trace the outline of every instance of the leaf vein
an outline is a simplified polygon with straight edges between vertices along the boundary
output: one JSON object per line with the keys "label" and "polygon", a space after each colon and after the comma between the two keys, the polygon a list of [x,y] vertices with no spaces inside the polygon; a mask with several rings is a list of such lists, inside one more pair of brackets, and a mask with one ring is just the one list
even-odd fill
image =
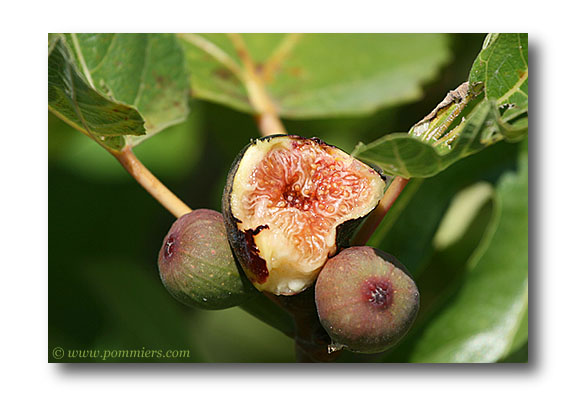
{"label": "leaf vein", "polygon": [[527,98],[527,96],[520,88],[525,81],[527,80],[528,76],[528,70],[526,70],[526,74],[525,72],[522,77],[518,79],[518,80],[506,93],[506,94],[498,99],[497,104],[501,104],[511,97],[514,93],[518,92],[524,94]]}
{"label": "leaf vein", "polygon": [[76,33],[71,33],[72,41],[79,60],[84,73],[91,87],[94,88],[94,82],[93,82],[91,73],[88,67],[87,66],[83,53],[80,47]]}
{"label": "leaf vein", "polygon": [[119,33],[113,33],[112,40],[111,38],[110,43],[100,61],[94,68],[90,69],[92,73],[94,73],[104,64],[106,59],[110,52],[110,50],[117,40],[118,34]]}
{"label": "leaf vein", "polygon": [[151,45],[150,43],[150,39],[148,35],[146,35],[146,45],[144,55],[144,59],[142,63],[141,74],[139,78],[140,82],[136,96],[133,102],[133,106],[137,108],[143,91],[144,83],[144,76],[147,68],[148,68],[150,61],[150,49]]}
{"label": "leaf vein", "polygon": [[527,70],[528,68],[528,64],[525,58],[522,50],[523,48],[520,36],[520,34],[517,34],[517,36],[519,47],[520,58],[521,58],[523,62],[526,67]]}

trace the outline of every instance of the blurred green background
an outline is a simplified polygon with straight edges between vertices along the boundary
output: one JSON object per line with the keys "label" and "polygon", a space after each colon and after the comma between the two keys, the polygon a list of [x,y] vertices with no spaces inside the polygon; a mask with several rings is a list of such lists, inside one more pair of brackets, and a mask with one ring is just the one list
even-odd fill
{"label": "blurred green background", "polygon": [[[238,308],[216,311],[201,311],[184,306],[171,297],[163,287],[157,271],[156,260],[162,240],[175,218],[141,188],[108,152],[49,113],[49,361],[101,361],[100,359],[54,358],[51,352],[57,347],[67,350],[187,350],[190,356],[170,359],[109,358],[105,361],[180,362],[294,362],[293,340]],[[516,169],[520,144],[499,143],[459,163],[433,178],[413,181],[390,214],[395,221],[383,226],[386,236],[381,248],[395,255],[408,266],[417,278],[421,293],[422,308],[416,325],[404,342],[385,354],[369,356],[344,353],[338,361],[416,361],[415,339],[423,337],[427,325],[456,294],[465,270],[463,265],[481,240],[493,209],[490,197],[492,186],[505,172]],[[220,209],[221,194],[229,167],[238,152],[258,131],[252,116],[217,104],[191,98],[189,119],[136,146],[134,151],[144,164],[192,208]],[[424,86],[425,95],[411,103],[387,107],[369,116],[332,119],[284,120],[289,133],[319,137],[350,152],[358,141],[369,142],[389,132],[406,131],[439,103],[448,91],[467,79],[470,68],[482,45],[485,34],[456,34],[448,36],[451,59],[434,79]],[[510,351],[506,361],[526,361],[527,342],[522,341]]]}

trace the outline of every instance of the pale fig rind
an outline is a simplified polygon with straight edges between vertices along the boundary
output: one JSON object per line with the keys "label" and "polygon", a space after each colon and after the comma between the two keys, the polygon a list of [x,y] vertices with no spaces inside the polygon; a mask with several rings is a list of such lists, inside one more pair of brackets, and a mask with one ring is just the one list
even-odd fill
{"label": "pale fig rind", "polygon": [[223,309],[239,305],[255,295],[256,291],[250,283],[234,258],[226,236],[226,232],[221,214],[215,211],[207,209],[198,209],[181,217],[175,221],[164,239],[158,258],[158,267],[162,282],[171,295],[179,301],[189,306],[204,309]]}
{"label": "pale fig rind", "polygon": [[[324,263],[342,247],[347,246],[352,233],[361,222],[377,205],[384,192],[386,179],[381,172],[359,161],[342,151],[316,138],[309,139],[294,135],[275,135],[254,140],[241,151],[231,167],[223,194],[222,209],[229,240],[235,255],[249,278],[257,289],[279,295],[290,295],[297,294],[312,285]],[[305,223],[301,218],[310,219],[319,224],[331,224],[319,233],[315,233],[314,223]],[[347,201],[342,198],[329,201],[316,198],[326,198],[326,190],[339,196],[353,196]],[[319,180],[330,180],[331,184],[327,186],[312,181],[312,174],[317,169]],[[287,219],[293,212],[296,225],[287,230],[283,224],[289,223]],[[311,244],[298,250],[294,240],[299,239]],[[330,209],[341,217],[331,216],[325,212]],[[349,208],[346,213],[340,214],[338,208]],[[359,183],[362,187],[349,187],[352,183]],[[276,163],[270,158],[280,158]],[[310,191],[306,196],[307,186]],[[342,180],[337,178],[343,174]],[[335,202],[334,206],[327,202]],[[268,183],[272,186],[267,190]]]}
{"label": "pale fig rind", "polygon": [[405,267],[395,257],[368,246],[346,248],[325,264],[316,282],[315,289],[315,298],[320,321],[332,340],[331,351],[343,348],[360,353],[378,353],[389,349],[401,340],[411,328],[419,309],[419,292],[417,286]]}

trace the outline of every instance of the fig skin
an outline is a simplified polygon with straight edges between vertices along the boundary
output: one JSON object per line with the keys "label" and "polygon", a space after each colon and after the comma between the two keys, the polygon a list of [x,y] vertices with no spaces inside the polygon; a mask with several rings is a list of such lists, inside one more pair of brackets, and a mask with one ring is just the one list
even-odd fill
{"label": "fig skin", "polygon": [[343,348],[359,353],[380,353],[395,345],[410,329],[417,315],[419,308],[419,292],[416,285],[406,269],[397,259],[390,255],[368,246],[347,248],[327,261],[319,275],[315,287],[315,299],[320,321],[332,340],[330,350],[334,351]]}
{"label": "fig skin", "polygon": [[[275,289],[270,284],[272,278],[269,264],[260,255],[261,251],[255,240],[260,232],[266,232],[270,224],[261,224],[255,228],[242,231],[243,225],[242,219],[236,218],[232,212],[231,204],[233,199],[233,188],[236,175],[246,152],[260,142],[269,142],[276,139],[291,139],[295,141],[310,141],[322,146],[333,148],[347,155],[335,146],[328,144],[317,138],[307,138],[295,135],[282,135],[273,135],[251,140],[251,142],[243,148],[234,160],[228,175],[222,198],[222,211],[229,241],[235,256],[250,280],[258,290],[272,293],[278,295],[292,295],[300,293],[312,285],[321,268],[307,275],[302,287],[288,291]],[[350,246],[350,241],[356,230],[363,221],[377,206],[377,201],[370,211],[356,218],[344,221],[336,227],[335,248],[325,259],[343,248]],[[381,182],[386,186],[387,178],[379,168],[355,159],[370,169]],[[274,272],[280,272],[276,268]]]}
{"label": "fig skin", "polygon": [[164,239],[158,258],[158,267],[162,282],[171,295],[179,301],[189,306],[204,309],[224,309],[241,304],[257,293],[235,261],[227,239],[222,215],[218,212],[207,209],[198,209],[179,218],[175,221]]}

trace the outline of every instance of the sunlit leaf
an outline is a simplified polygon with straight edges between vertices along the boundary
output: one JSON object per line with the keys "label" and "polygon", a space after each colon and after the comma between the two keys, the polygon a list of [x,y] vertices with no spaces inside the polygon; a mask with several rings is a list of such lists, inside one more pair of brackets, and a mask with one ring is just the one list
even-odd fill
{"label": "sunlit leaf", "polygon": [[469,79],[471,83],[483,82],[487,99],[497,101],[497,104],[508,107],[506,118],[510,119],[528,111],[528,34],[491,34],[487,36],[483,48],[472,67]]}
{"label": "sunlit leaf", "polygon": [[[439,34],[242,34],[248,50],[263,78],[267,88],[281,116],[292,118],[303,118],[366,114],[388,105],[412,101],[422,96],[422,84],[431,80],[450,57],[447,36]],[[227,105],[240,111],[253,112],[243,79],[241,62],[229,38],[223,34],[180,35],[191,72],[192,91],[195,96]]]}
{"label": "sunlit leaf", "polygon": [[526,315],[528,304],[528,168],[527,153],[521,156],[519,172],[515,174],[509,173],[505,175],[497,186],[494,198],[494,207],[491,223],[477,249],[467,264],[468,271],[460,288],[447,304],[425,329],[413,348],[412,360],[418,362],[494,362],[504,357],[527,338],[527,327]]}

